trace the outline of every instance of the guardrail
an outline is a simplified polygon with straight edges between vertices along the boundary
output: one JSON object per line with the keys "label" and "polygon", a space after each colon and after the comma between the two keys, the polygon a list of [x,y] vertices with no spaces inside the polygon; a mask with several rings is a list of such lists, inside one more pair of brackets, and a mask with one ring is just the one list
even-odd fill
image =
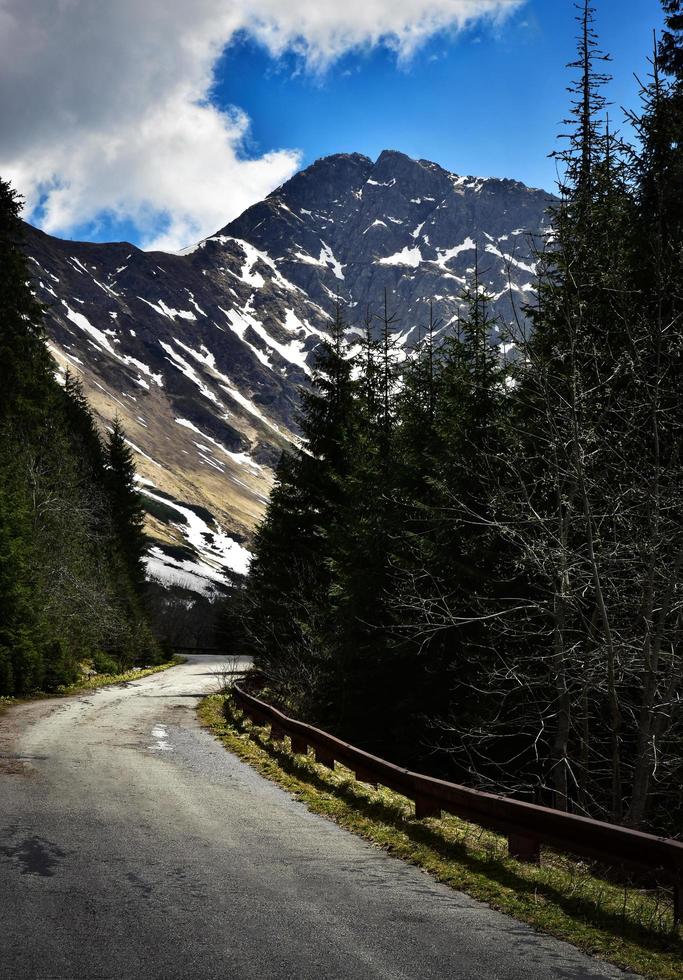
{"label": "guardrail", "polygon": [[521,861],[540,863],[540,844],[548,844],[560,850],[628,868],[645,870],[673,886],[674,925],[679,927],[683,913],[683,842],[659,837],[616,825],[469,788],[406,770],[357,748],[327,733],[290,717],[235,685],[232,689],[234,701],[241,710],[256,723],[269,725],[272,739],[279,742],[289,735],[293,752],[305,754],[313,747],[316,761],[332,769],[337,761],[353,771],[359,781],[375,786],[381,784],[414,801],[417,819],[439,816],[445,811],[507,836],[510,855]]}

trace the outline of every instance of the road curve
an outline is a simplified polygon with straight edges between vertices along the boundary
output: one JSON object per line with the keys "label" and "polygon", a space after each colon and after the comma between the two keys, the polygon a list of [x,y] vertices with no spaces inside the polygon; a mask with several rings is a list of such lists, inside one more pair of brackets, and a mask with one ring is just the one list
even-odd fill
{"label": "road curve", "polygon": [[315,815],[224,750],[196,721],[194,708],[200,695],[216,688],[216,659],[198,656],[167,672],[76,698],[18,706],[0,719],[0,977],[4,980],[285,980],[335,980],[339,978],[397,980],[545,980],[591,980],[625,975],[433,881],[428,877]]}

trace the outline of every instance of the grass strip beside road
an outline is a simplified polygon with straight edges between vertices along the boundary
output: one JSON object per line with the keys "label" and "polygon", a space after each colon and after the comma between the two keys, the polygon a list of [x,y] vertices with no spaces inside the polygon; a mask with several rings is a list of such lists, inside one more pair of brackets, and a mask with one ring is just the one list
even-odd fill
{"label": "grass strip beside road", "polygon": [[629,888],[597,877],[589,864],[544,848],[542,866],[523,864],[507,856],[506,838],[449,815],[439,819],[415,820],[413,803],[382,786],[376,790],[357,782],[353,773],[337,763],[334,772],[316,763],[312,757],[293,754],[288,748],[289,742],[273,743],[266,729],[252,724],[233,704],[229,695],[217,694],[205,698],[198,707],[200,720],[228,749],[267,778],[275,782],[316,813],[430,873],[434,878],[550,935],[569,942],[585,952],[654,980],[679,980],[683,974],[683,939],[672,931],[671,894],[665,890]]}
{"label": "grass strip beside road", "polygon": [[166,670],[185,662],[185,658],[176,656],[164,663],[150,667],[139,669],[132,669],[119,674],[99,674],[88,677],[83,677],[71,685],[62,685],[52,692],[37,692],[25,698],[0,697],[0,714],[11,706],[32,701],[75,696],[101,688],[134,681]]}

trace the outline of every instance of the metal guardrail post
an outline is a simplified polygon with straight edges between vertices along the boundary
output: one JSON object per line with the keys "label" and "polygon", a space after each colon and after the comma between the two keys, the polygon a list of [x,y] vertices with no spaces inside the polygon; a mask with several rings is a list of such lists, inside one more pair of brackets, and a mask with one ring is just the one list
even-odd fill
{"label": "metal guardrail post", "polygon": [[376,788],[378,784],[375,776],[369,772],[370,771],[360,765],[355,768],[355,776],[357,781],[362,782],[372,787]]}
{"label": "metal guardrail post", "polygon": [[333,755],[324,749],[322,748],[315,747],[315,761],[333,770],[335,765],[335,760]]}
{"label": "metal guardrail post", "polygon": [[285,731],[277,722],[271,721],[270,725],[270,729],[271,739],[274,741],[283,741],[285,737]]}
{"label": "metal guardrail post", "polygon": [[307,755],[308,749],[308,745],[306,741],[300,737],[295,735],[290,735],[292,751],[297,754]]}
{"label": "metal guardrail post", "polygon": [[420,820],[432,817],[439,818],[441,815],[441,806],[435,799],[428,797],[416,794],[415,799],[415,810],[416,818]]}
{"label": "metal guardrail post", "polygon": [[541,859],[540,848],[540,838],[533,836],[528,836],[517,833],[510,833],[508,836],[508,851],[510,856],[522,862],[529,863],[540,864]]}

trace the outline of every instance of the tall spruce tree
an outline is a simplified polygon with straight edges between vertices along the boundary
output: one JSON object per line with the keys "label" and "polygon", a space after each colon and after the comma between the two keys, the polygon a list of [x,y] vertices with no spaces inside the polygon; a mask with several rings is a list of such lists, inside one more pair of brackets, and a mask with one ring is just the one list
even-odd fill
{"label": "tall spruce tree", "polygon": [[145,579],[144,556],[146,549],[146,539],[144,531],[144,511],[140,494],[135,483],[135,468],[131,450],[126,440],[124,431],[119,418],[115,419],[105,447],[106,471],[106,483],[110,510],[118,548],[133,592],[138,598],[143,594]]}
{"label": "tall spruce tree", "polygon": [[8,183],[0,179],[0,425],[8,422],[10,415],[14,426],[28,426],[52,394],[51,381],[52,371],[51,360],[44,342],[43,310],[32,294],[30,287],[30,274],[27,261],[20,247],[23,235],[20,218],[21,200]]}
{"label": "tall spruce tree", "polygon": [[[43,633],[40,627],[39,613],[35,606],[35,594],[31,572],[32,552],[28,503],[20,487],[16,485],[16,473],[12,471],[7,460],[0,457],[0,694],[26,694],[41,684],[43,669]],[[7,447],[1,445],[0,453]]]}
{"label": "tall spruce tree", "polygon": [[638,176],[642,205],[649,210],[648,240],[654,244],[661,228],[663,256],[668,262],[676,262],[675,247],[672,255],[669,250],[673,244],[683,238],[683,149],[680,136],[683,129],[683,7],[680,0],[662,0],[666,26],[660,41],[655,40],[651,79],[643,85],[643,110],[639,113],[631,113],[631,119],[635,124],[642,142],[642,156]]}
{"label": "tall spruce tree", "polygon": [[[413,675],[422,679],[420,716],[415,713],[414,728],[429,745],[446,749],[460,779],[470,766],[463,750],[471,724],[483,718],[486,709],[479,700],[491,653],[487,616],[499,585],[502,547],[491,527],[490,504],[498,486],[503,434],[501,420],[506,394],[506,366],[492,342],[499,321],[490,314],[490,300],[482,284],[477,252],[472,277],[461,298],[459,311],[439,350],[434,371],[433,418],[427,453],[420,463],[427,490],[414,512],[413,525],[404,526],[402,538],[408,536],[393,595],[400,631],[415,651]],[[431,731],[425,729],[424,719],[430,717],[438,723]],[[444,737],[438,731],[442,724],[449,730]]]}
{"label": "tall spruce tree", "polygon": [[330,618],[330,544],[343,502],[351,446],[354,436],[354,397],[353,362],[345,335],[346,327],[341,307],[338,303],[330,337],[318,348],[312,388],[302,391],[299,423],[304,441],[296,450],[282,455],[267,512],[256,537],[252,566],[245,591],[241,597],[243,626],[247,642],[256,657],[256,664],[290,705],[316,718],[329,720],[331,676],[336,669],[329,652]]}
{"label": "tall spruce tree", "polygon": [[392,655],[392,642],[386,627],[391,617],[388,598],[394,534],[397,518],[394,490],[396,482],[396,462],[394,438],[399,355],[393,329],[397,321],[386,291],[380,312],[366,317],[366,331],[358,359],[360,375],[354,413],[353,442],[349,452],[344,499],[331,534],[332,601],[335,627],[334,646],[335,680],[333,701],[337,709],[333,720],[336,730],[347,737],[357,737],[378,751],[392,736],[382,721],[388,717],[385,705],[400,702],[394,682],[398,682],[400,666]]}
{"label": "tall spruce tree", "polygon": [[427,503],[434,450],[439,357],[436,347],[436,333],[441,327],[441,321],[435,321],[433,306],[430,302],[429,316],[424,329],[424,337],[420,336],[416,346],[402,366],[401,384],[396,396],[396,464],[402,471],[398,478],[402,493],[410,501]]}

